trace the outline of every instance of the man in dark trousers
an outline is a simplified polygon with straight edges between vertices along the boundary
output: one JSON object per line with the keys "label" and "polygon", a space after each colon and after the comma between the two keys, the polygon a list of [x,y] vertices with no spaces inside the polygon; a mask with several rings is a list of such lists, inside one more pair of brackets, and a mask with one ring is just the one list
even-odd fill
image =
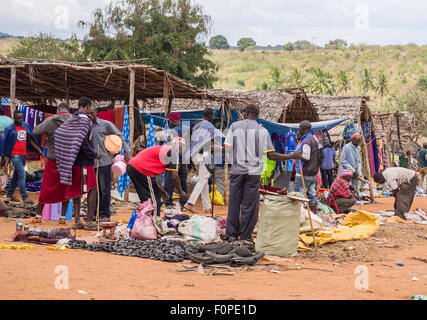
{"label": "man in dark trousers", "polygon": [[69,202],[65,199],[66,185],[62,184],[61,185],[59,173],[56,162],[54,139],[54,134],[57,129],[71,117],[68,104],[62,102],[58,107],[56,115],[48,118],[34,128],[33,133],[37,136],[44,134],[47,134],[47,158],[43,175],[43,178],[37,206],[36,221],[41,221],[42,212],[45,204],[50,204],[62,202],[62,214],[60,220],[60,224],[65,224],[65,213]]}
{"label": "man in dark trousers", "polygon": [[18,183],[22,199],[27,204],[33,204],[33,201],[29,199],[26,188],[26,178],[25,167],[27,150],[31,151],[35,150],[39,155],[43,157],[43,153],[36,143],[36,138],[33,133],[29,124],[23,121],[23,115],[22,111],[16,110],[13,116],[13,123],[6,127],[1,138],[1,142],[0,153],[3,158],[2,162],[8,161],[10,160],[14,167],[14,173],[7,191],[7,195],[10,200],[16,202],[20,202],[14,195],[14,191]]}
{"label": "man in dark trousers", "polygon": [[97,108],[93,104],[90,109],[90,115],[93,125],[92,131],[94,148],[97,153],[99,149],[99,169],[98,166],[98,161],[95,159],[95,171],[98,175],[98,183],[100,198],[96,200],[100,202],[99,209],[100,222],[106,222],[110,221],[111,187],[111,169],[113,162],[114,155],[110,154],[110,152],[106,150],[104,143],[106,135],[116,135],[121,138],[124,152],[124,159],[127,163],[130,158],[130,149],[124,137],[117,127],[112,122],[98,118],[97,115]]}
{"label": "man in dark trousers", "polygon": [[243,240],[252,241],[252,234],[257,222],[259,210],[259,194],[260,180],[263,167],[263,155],[267,155],[270,160],[283,161],[290,159],[291,155],[280,154],[275,152],[270,136],[267,130],[257,123],[257,119],[259,114],[259,107],[253,104],[248,104],[243,112],[244,120],[233,123],[230,127],[224,143],[226,154],[226,163],[232,163],[230,176],[229,203],[226,232],[226,237],[228,241]]}

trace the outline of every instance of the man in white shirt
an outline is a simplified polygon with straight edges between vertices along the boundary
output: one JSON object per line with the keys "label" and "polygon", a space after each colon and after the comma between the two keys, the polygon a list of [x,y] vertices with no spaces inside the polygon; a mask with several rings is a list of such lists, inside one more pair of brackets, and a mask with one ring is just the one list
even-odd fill
{"label": "man in white shirt", "polygon": [[395,207],[395,215],[396,215],[403,219],[406,219],[404,215],[405,213],[409,212],[412,205],[415,193],[416,188],[418,184],[418,178],[415,171],[400,167],[392,167],[385,170],[381,173],[379,172],[374,175],[374,180],[376,183],[383,184],[386,182],[393,190],[393,195],[395,198],[394,209]]}

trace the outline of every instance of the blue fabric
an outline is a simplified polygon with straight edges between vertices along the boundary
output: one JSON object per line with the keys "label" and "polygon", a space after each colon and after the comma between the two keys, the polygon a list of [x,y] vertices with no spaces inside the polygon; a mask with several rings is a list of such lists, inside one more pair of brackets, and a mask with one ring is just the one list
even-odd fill
{"label": "blue fabric", "polygon": [[362,175],[361,166],[360,147],[355,147],[352,142],[349,142],[342,148],[342,152],[340,158],[341,165],[341,169],[339,173],[340,176],[344,170],[348,170],[353,172],[357,172],[360,176]]}
{"label": "blue fabric", "polygon": [[154,121],[152,116],[151,118],[149,128],[149,130],[147,138],[147,148],[154,146],[155,146],[155,142],[154,127]]}
{"label": "blue fabric", "polygon": [[10,98],[1,98],[1,105],[7,106],[10,105]]}
{"label": "blue fabric", "polygon": [[[15,127],[14,123],[13,123],[6,127],[2,135],[0,145],[0,156],[2,156],[10,158],[17,139],[17,131]],[[33,139],[37,144],[37,140],[32,131],[28,123],[24,122],[22,126]],[[31,145],[27,136],[27,152],[37,152]]]}
{"label": "blue fabric", "polygon": [[421,168],[427,167],[427,162],[425,158],[427,151],[426,149],[421,149],[419,152],[419,159]]}
{"label": "blue fabric", "polygon": [[377,142],[376,136],[374,135],[372,135],[372,142],[373,154],[375,166],[375,173],[379,172],[380,164],[379,156],[379,152]]}
{"label": "blue fabric", "polygon": [[336,154],[335,149],[332,147],[325,147],[327,148],[323,148],[323,152],[324,158],[323,160],[320,168],[324,170],[330,170],[334,168],[335,167],[335,163],[334,158]]}
{"label": "blue fabric", "polygon": [[28,197],[26,187],[26,183],[25,162],[26,164],[25,156],[21,156],[17,155],[18,156],[12,156],[11,161],[14,167],[14,173],[9,186],[7,193],[10,196],[14,194],[14,190],[18,184],[20,192],[21,195],[23,200],[24,200]]}
{"label": "blue fabric", "polygon": [[[129,107],[125,106],[125,111],[124,115],[123,128],[122,133],[128,144],[130,146],[129,136],[130,132],[129,125],[129,121],[128,108]],[[125,172],[125,174],[119,177],[118,180],[118,191],[121,197],[123,197],[123,193],[125,189],[129,186],[130,182],[130,178]],[[121,152],[122,154],[124,151],[123,146]]]}

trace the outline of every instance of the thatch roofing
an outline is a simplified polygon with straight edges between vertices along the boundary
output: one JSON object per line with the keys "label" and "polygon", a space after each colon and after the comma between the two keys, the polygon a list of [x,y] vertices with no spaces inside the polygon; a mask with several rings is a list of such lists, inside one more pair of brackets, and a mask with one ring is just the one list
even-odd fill
{"label": "thatch roofing", "polygon": [[[349,118],[357,117],[358,120],[360,115],[364,121],[371,121],[372,115],[367,103],[369,101],[369,97],[363,96],[337,96],[315,95],[309,94],[308,97],[311,102],[314,106],[318,113],[321,121],[325,121],[330,120],[348,117]],[[345,122],[328,131],[333,141],[337,141],[340,137],[345,126]]]}
{"label": "thatch roofing", "polygon": [[410,112],[394,112],[392,113],[376,113],[372,114],[373,118],[374,127],[377,138],[383,138],[388,141],[398,143],[403,152],[410,151],[413,153],[417,152],[419,147],[418,139],[420,135],[418,130],[419,126],[416,118],[414,114]]}
{"label": "thatch roofing", "polygon": [[129,98],[131,69],[135,70],[135,99],[169,97],[214,99],[214,97],[205,90],[200,89],[186,81],[172,75],[165,71],[156,69],[150,66],[137,63],[142,61],[124,61],[79,63],[56,61],[9,59],[0,56],[0,96],[10,96],[10,79],[12,66],[16,68],[16,100],[37,102],[56,99],[77,99],[83,95],[94,100],[121,100]]}
{"label": "thatch roofing", "polygon": [[[251,103],[258,105],[260,109],[260,118],[270,121],[282,123],[298,123],[303,120],[319,121],[319,117],[313,106],[307,98],[303,89],[298,88],[296,89],[274,90],[254,90],[250,91],[244,90],[218,89],[208,90],[209,94],[216,97],[216,101],[193,100],[183,99],[174,99],[172,103],[172,110],[200,110],[206,107],[217,108],[221,107],[223,101],[230,101],[230,107],[241,108]],[[146,107],[149,111],[157,111],[161,110],[161,101],[155,99],[147,102]]]}

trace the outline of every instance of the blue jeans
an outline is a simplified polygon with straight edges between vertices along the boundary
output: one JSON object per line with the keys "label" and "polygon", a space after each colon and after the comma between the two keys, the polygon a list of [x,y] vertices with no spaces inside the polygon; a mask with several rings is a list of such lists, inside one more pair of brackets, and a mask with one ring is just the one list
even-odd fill
{"label": "blue jeans", "polygon": [[[100,200],[99,209],[100,213],[99,214],[101,218],[110,218],[111,212],[110,213],[111,195],[111,164],[106,166],[102,166],[95,170],[99,170],[98,177],[99,194]],[[96,208],[94,217],[96,217]],[[97,196],[97,202],[98,200],[98,194]]]}
{"label": "blue jeans", "polygon": [[[310,200],[310,205],[313,206],[317,206],[318,202],[316,198],[316,176],[304,176],[305,188],[306,186],[308,200],[309,198]],[[301,176],[296,176],[295,181],[295,185],[294,190],[295,192],[299,192],[303,197],[304,195],[304,190],[302,182]]]}
{"label": "blue jeans", "polygon": [[14,173],[9,185],[9,187],[7,193],[8,197],[13,195],[17,184],[19,185],[20,194],[21,194],[23,200],[24,200],[28,197],[26,187],[26,174],[25,170],[26,158],[25,156],[16,155],[11,157],[11,161],[14,167]]}

